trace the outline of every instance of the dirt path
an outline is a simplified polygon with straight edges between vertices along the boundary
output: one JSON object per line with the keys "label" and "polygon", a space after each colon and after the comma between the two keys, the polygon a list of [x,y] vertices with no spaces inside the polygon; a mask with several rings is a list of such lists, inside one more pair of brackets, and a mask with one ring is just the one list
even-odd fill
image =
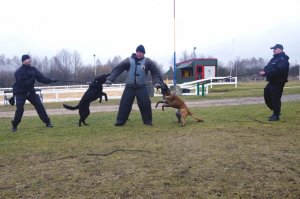
{"label": "dirt path", "polygon": [[[226,105],[230,106],[246,104],[264,104],[264,100],[263,97],[244,97],[246,98],[224,99],[194,101],[189,101],[185,103],[190,107],[203,107],[222,106],[226,106]],[[102,112],[113,112],[118,111],[119,105],[105,105],[101,106],[92,106],[90,107],[91,113]],[[78,114],[78,111],[71,111],[63,109],[47,109],[47,113],[50,115],[65,115]],[[284,102],[291,101],[300,101],[300,94],[297,94],[293,95],[286,95],[282,97],[282,101]],[[7,117],[13,117],[14,115],[14,111],[9,111],[11,112],[0,112],[0,118]],[[24,115],[25,116],[37,116],[37,114],[35,110],[25,110]],[[133,110],[138,110],[138,108],[136,104],[133,105]],[[155,109],[155,103],[152,103],[152,108]]]}

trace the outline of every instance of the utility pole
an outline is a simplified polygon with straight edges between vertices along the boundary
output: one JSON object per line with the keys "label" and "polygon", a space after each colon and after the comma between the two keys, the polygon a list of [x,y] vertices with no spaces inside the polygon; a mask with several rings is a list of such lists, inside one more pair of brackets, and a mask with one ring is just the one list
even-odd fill
{"label": "utility pole", "polygon": [[196,47],[194,47],[194,60],[196,57]]}
{"label": "utility pole", "polygon": [[94,53],[93,57],[94,55],[94,62],[95,74],[95,78],[97,74],[96,68],[95,59],[95,57],[96,55]]}
{"label": "utility pole", "polygon": [[[298,71],[299,73],[298,78],[300,82],[300,63],[298,66]],[[297,62],[296,60],[296,64],[297,66]]]}
{"label": "utility pole", "polygon": [[176,44],[175,40],[176,42],[176,38],[175,31],[176,33],[175,20],[175,0],[173,0],[173,9],[174,19],[173,17],[174,21],[172,22],[174,22],[173,26],[174,30],[173,29],[174,36],[173,34],[174,38],[173,37],[174,41],[174,55],[173,54],[174,58],[173,60],[174,64],[173,62],[174,66],[174,73],[173,82],[175,90],[176,92],[176,68],[177,70],[176,63],[176,47],[175,43]]}
{"label": "utility pole", "polygon": [[233,54],[234,46],[233,48],[234,44],[234,40],[232,37],[231,51],[231,58],[232,62],[230,66],[230,76],[232,76],[233,64],[234,63],[233,58]]}

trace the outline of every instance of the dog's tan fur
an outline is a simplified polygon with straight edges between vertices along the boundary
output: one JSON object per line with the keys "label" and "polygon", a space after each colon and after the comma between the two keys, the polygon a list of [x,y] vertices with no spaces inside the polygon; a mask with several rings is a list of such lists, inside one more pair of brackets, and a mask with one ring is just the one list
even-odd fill
{"label": "dog's tan fur", "polygon": [[170,92],[169,87],[168,89],[167,85],[163,85],[163,87],[161,88],[163,96],[164,101],[158,101],[155,107],[157,108],[159,103],[163,103],[162,108],[163,112],[165,107],[171,107],[177,109],[176,115],[178,119],[178,122],[181,122],[181,126],[185,126],[186,124],[186,117],[189,115],[196,119],[199,122],[203,122],[203,120],[202,119],[198,117],[193,115],[190,111],[187,106],[181,98],[175,94]]}

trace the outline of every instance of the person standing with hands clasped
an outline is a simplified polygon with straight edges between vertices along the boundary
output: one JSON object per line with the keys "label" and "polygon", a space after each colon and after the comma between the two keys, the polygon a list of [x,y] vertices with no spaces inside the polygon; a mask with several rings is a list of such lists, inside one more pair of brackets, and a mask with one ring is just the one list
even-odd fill
{"label": "person standing with hands clasped", "polygon": [[273,47],[270,48],[273,49],[273,58],[269,61],[268,65],[263,68],[265,69],[261,71],[258,73],[262,76],[266,76],[266,80],[268,83],[264,89],[264,97],[266,105],[273,111],[273,114],[269,117],[269,121],[276,121],[280,120],[279,115],[280,117],[281,107],[281,99],[285,83],[288,81],[289,65],[289,57],[283,51],[283,47],[281,44],[277,44]]}
{"label": "person standing with hands clasped", "polygon": [[139,45],[136,49],[136,53],[134,53],[129,57],[124,60],[113,69],[111,73],[107,78],[106,83],[109,86],[125,69],[128,73],[126,81],[126,85],[123,93],[121,99],[115,126],[123,126],[127,122],[129,114],[130,114],[135,97],[137,98],[137,103],[140,110],[143,121],[145,125],[152,125],[152,113],[151,102],[148,94],[147,87],[147,81],[146,83],[148,72],[152,73],[151,74],[152,80],[155,88],[160,88],[163,82],[162,77],[157,67],[151,59],[144,57],[145,49],[143,45]]}
{"label": "person standing with hands clasped", "polygon": [[13,86],[13,95],[15,96],[16,104],[16,109],[14,119],[10,122],[12,123],[12,127],[11,131],[13,132],[17,131],[17,126],[21,121],[24,111],[24,105],[27,100],[34,106],[40,118],[46,125],[46,127],[51,128],[53,127],[38,94],[35,93],[34,84],[36,80],[39,82],[49,84],[52,82],[57,82],[57,80],[52,80],[43,76],[36,68],[31,66],[31,57],[28,55],[23,55],[21,61],[22,59],[22,66],[19,67],[14,74],[15,78],[15,82]]}

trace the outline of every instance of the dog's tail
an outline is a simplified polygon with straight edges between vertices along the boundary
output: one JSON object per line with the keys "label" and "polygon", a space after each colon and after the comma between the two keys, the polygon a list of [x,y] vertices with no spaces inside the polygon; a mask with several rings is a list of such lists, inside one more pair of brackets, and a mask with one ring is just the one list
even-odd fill
{"label": "dog's tail", "polygon": [[70,105],[63,104],[63,107],[66,109],[71,110],[75,110],[79,109],[79,105],[72,107],[74,106],[68,106]]}
{"label": "dog's tail", "polygon": [[200,118],[194,115],[189,111],[188,114],[189,115],[196,119],[198,122],[203,122],[203,119]]}

